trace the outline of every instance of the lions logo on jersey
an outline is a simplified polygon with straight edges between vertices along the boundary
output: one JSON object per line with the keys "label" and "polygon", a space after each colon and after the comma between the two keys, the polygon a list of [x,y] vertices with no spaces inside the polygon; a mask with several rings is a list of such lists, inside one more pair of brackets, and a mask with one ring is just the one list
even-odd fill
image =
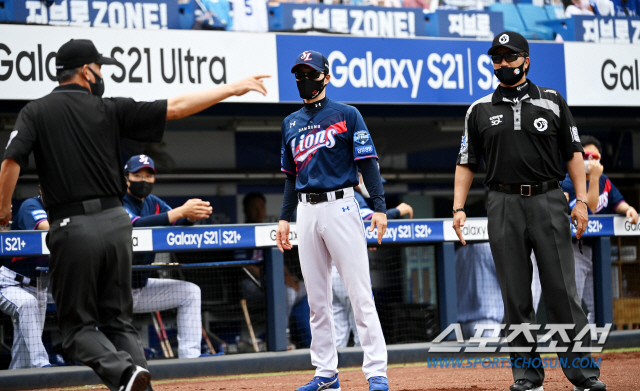
{"label": "lions logo on jersey", "polygon": [[370,137],[367,131],[365,130],[360,130],[354,134],[354,142],[356,142],[362,145],[366,144],[369,141]]}

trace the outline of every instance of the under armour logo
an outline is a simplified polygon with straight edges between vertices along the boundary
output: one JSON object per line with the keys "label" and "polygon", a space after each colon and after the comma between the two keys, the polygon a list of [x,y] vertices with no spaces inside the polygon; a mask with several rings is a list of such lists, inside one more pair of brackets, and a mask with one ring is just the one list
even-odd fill
{"label": "under armour logo", "polygon": [[60,223],[60,227],[66,226],[70,221],[70,218],[66,218]]}
{"label": "under armour logo", "polygon": [[291,123],[290,121],[290,128],[294,126],[295,126],[296,121],[292,121]]}
{"label": "under armour logo", "polygon": [[301,54],[301,60],[306,61],[308,61],[312,59],[310,56],[311,56],[311,53],[308,51],[306,51]]}
{"label": "under armour logo", "polygon": [[350,210],[349,206],[345,207],[342,207],[343,212],[349,211]]}
{"label": "under armour logo", "polygon": [[319,103],[321,102],[317,103],[316,102],[315,107],[321,107],[321,103]]}

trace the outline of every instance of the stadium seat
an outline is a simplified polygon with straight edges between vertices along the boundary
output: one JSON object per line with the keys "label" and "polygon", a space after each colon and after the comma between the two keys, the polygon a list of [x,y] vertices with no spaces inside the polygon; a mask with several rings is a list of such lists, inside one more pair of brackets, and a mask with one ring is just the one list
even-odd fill
{"label": "stadium seat", "polygon": [[549,20],[553,20],[564,19],[566,18],[565,14],[564,9],[562,6],[550,5],[545,5],[545,7],[544,8],[547,14]]}
{"label": "stadium seat", "polygon": [[499,12],[503,13],[504,26],[505,30],[517,32],[521,34],[527,39],[544,39],[539,34],[527,30],[523,21],[515,5],[511,3],[493,3],[488,7],[490,11]]}
{"label": "stadium seat", "polygon": [[544,8],[531,4],[517,4],[517,8],[521,15],[526,29],[531,32],[536,33],[543,39],[548,40],[553,40],[554,36],[553,30],[551,28],[537,24],[537,22],[549,20]]}

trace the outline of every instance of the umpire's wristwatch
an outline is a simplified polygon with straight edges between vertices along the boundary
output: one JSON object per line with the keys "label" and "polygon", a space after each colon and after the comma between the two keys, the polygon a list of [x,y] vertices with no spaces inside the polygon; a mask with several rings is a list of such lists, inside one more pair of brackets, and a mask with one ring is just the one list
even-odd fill
{"label": "umpire's wristwatch", "polygon": [[452,211],[452,214],[455,215],[456,213],[461,211],[466,213],[464,209],[465,208],[458,208],[460,209],[456,209]]}

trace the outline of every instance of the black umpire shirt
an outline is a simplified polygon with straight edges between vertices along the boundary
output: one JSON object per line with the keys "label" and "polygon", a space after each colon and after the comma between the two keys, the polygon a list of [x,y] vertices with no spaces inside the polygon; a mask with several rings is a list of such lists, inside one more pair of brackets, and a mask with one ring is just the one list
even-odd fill
{"label": "black umpire shirt", "polygon": [[536,86],[528,79],[521,87],[529,90],[524,96],[507,98],[498,88],[492,93],[474,102],[467,111],[461,147],[456,164],[467,164],[475,172],[482,157],[488,169],[484,184],[531,184],[545,182],[553,179],[564,180],[566,171],[563,167],[561,159],[568,162],[573,156],[574,152],[583,152],[576,125],[565,100],[556,90]]}
{"label": "black umpire shirt", "polygon": [[21,166],[21,175],[28,166],[29,155],[33,150],[46,209],[65,204],[103,197],[117,197],[121,199],[126,193],[125,175],[121,158],[119,144],[121,137],[139,141],[160,142],[165,128],[167,108],[167,101],[138,102],[129,98],[103,98],[92,95],[88,89],[76,84],[68,84],[57,87],[49,94],[26,105],[20,112],[3,158],[12,158]]}

